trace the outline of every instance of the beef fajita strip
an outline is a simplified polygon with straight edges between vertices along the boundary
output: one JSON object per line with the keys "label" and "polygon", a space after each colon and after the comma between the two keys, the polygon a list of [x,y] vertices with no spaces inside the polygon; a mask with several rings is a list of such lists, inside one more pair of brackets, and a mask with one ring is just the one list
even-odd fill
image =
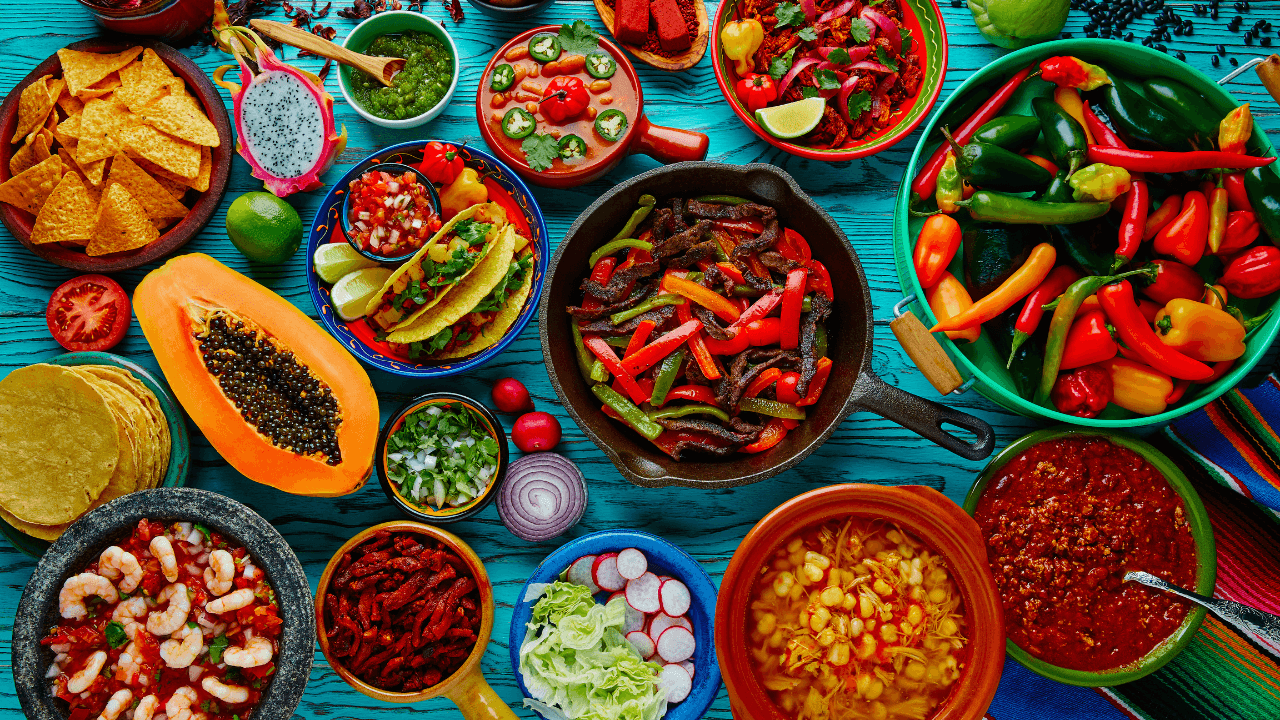
{"label": "beef fajita strip", "polygon": [[748,286],[757,291],[767,291],[773,288],[772,280],[767,277],[761,277],[755,274],[747,263],[735,256],[734,265],[742,275]]}
{"label": "beef fajita strip", "polygon": [[596,321],[580,326],[582,334],[594,334],[608,336],[620,336],[632,334],[642,322],[649,321],[654,322],[655,326],[660,327],[673,317],[676,311],[674,306],[667,305],[656,308],[616,325],[612,324],[607,318]]}
{"label": "beef fajita strip", "polygon": [[[717,399],[721,406],[729,408],[735,412],[745,389],[759,374],[770,368],[783,364],[793,364],[798,359],[793,355],[779,349],[770,350],[748,349],[736,356],[731,366],[729,375],[724,379],[717,393]],[[749,367],[749,363],[758,363]]]}
{"label": "beef fajita strip", "polygon": [[688,418],[661,418],[656,421],[666,429],[676,431],[684,430],[689,431],[702,432],[727,442],[738,444],[747,444],[753,442],[758,438],[759,432],[749,433],[740,433],[729,429],[715,422],[704,420]]}
{"label": "beef fajita strip", "polygon": [[801,263],[788,259],[778,252],[773,250],[760,253],[759,260],[767,267],[784,275],[797,268],[802,267]]}
{"label": "beef fajita strip", "polygon": [[764,228],[760,235],[753,238],[749,237],[734,248],[733,255],[735,259],[745,257],[754,253],[760,253],[773,247],[781,236],[781,227],[777,219],[774,217],[765,219]]}
{"label": "beef fajita strip", "polygon": [[693,217],[717,220],[740,220],[751,217],[756,217],[766,220],[776,218],[776,212],[774,208],[750,202],[739,205],[732,205],[716,203],[705,203],[694,200],[689,200],[685,207],[685,213]]}
{"label": "beef fajita strip", "polygon": [[629,308],[646,299],[657,289],[657,283],[638,283],[628,298],[592,309],[574,306],[567,306],[566,310],[570,315],[579,320],[595,320]]}
{"label": "beef fajita strip", "polygon": [[589,278],[582,281],[581,286],[583,291],[595,296],[605,303],[613,303],[623,298],[627,291],[629,285],[634,281],[661,271],[661,264],[656,262],[637,263],[627,268],[615,272],[607,284],[603,286]]}
{"label": "beef fajita strip", "polygon": [[692,226],[669,237],[660,243],[655,243],[651,252],[655,260],[660,260],[673,257],[685,252],[696,244],[699,243],[712,226],[710,221],[700,220]]}
{"label": "beef fajita strip", "polygon": [[705,278],[709,287],[720,285],[723,290],[723,294],[728,297],[733,297],[733,290],[736,284],[733,279],[720,269],[717,263],[709,265],[704,273]]}
{"label": "beef fajita strip", "polygon": [[695,317],[702,322],[704,331],[711,337],[717,340],[726,341],[731,339],[725,328],[720,325],[717,316],[710,310],[700,305],[694,304],[692,310]]}
{"label": "beef fajita strip", "polygon": [[815,345],[817,326],[826,320],[831,311],[831,304],[824,294],[820,292],[812,294],[812,310],[803,317],[801,326],[800,349],[801,353],[800,370],[800,378],[797,384],[796,390],[799,395],[803,396],[807,393],[809,385],[816,371],[818,359],[816,352]]}
{"label": "beef fajita strip", "polygon": [[737,453],[739,445],[720,445],[708,442],[695,440],[680,440],[671,447],[670,452],[675,460],[679,461],[683,460],[686,451],[693,451],[699,453],[703,453],[718,457],[727,457]]}
{"label": "beef fajita strip", "polygon": [[675,268],[687,268],[695,264],[700,261],[714,256],[718,247],[714,240],[708,240],[692,246],[680,256],[667,260],[667,266]]}

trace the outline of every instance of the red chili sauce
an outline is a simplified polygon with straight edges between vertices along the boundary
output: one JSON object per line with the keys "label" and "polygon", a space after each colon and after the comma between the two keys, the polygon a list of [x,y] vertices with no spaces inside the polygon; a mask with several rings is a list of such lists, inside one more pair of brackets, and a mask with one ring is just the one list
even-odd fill
{"label": "red chili sauce", "polygon": [[1036,444],[999,470],[982,495],[974,515],[987,541],[989,561],[1003,604],[1007,637],[1033,656],[1063,668],[1090,671],[1110,670],[1134,663],[1175,632],[1187,615],[1188,606],[1179,600],[1136,583],[1122,582],[1126,570],[1144,570],[1183,587],[1195,587],[1196,550],[1182,501],[1157,469],[1135,452],[1098,438],[1071,438]]}

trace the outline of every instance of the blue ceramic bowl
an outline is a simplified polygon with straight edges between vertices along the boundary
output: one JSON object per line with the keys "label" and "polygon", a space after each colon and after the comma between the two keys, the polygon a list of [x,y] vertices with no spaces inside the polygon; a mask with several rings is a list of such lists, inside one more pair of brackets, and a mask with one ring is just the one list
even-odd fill
{"label": "blue ceramic bowl", "polygon": [[[524,600],[530,585],[552,582],[578,557],[635,548],[647,555],[650,571],[680,579],[690,590],[692,602],[688,615],[694,627],[696,646],[694,657],[695,673],[691,692],[682,703],[669,706],[663,720],[700,720],[721,688],[721,677],[715,651],[713,626],[717,593],[715,586],[701,565],[681,549],[661,537],[638,530],[603,530],[574,539],[551,553],[535,570],[519,593],[513,612],[509,646],[512,669],[521,692],[527,697],[531,696],[519,668],[519,653],[532,613],[532,603]],[[596,597],[602,599],[611,593],[602,593]]]}
{"label": "blue ceramic bowl", "polygon": [[313,222],[306,244],[307,281],[310,294],[322,325],[351,353],[372,367],[402,376],[421,378],[441,378],[469,371],[486,363],[501,353],[523,330],[535,313],[543,288],[550,258],[548,232],[541,212],[533,195],[525,184],[513,171],[489,154],[472,146],[456,145],[464,163],[507,193],[529,228],[535,255],[532,290],[515,322],[497,343],[474,355],[438,364],[420,363],[392,356],[361,338],[337,314],[330,300],[330,287],[322,283],[314,271],[312,259],[318,246],[331,241],[334,232],[341,234],[341,214],[348,184],[374,160],[414,165],[421,162],[423,149],[430,140],[416,140],[384,148],[358,163],[332,185],[323,200]]}
{"label": "blue ceramic bowl", "polygon": [[[419,251],[415,249],[397,256],[384,256],[358,246],[351,238],[351,220],[350,193],[343,193],[344,199],[341,206],[340,219],[341,229],[348,243],[357,253],[370,260],[386,265],[398,265],[412,258]],[[416,175],[420,182],[425,185],[434,215],[438,218],[441,214],[441,203],[436,188],[421,171],[414,167],[400,163],[375,163],[367,161],[357,166],[357,176],[375,168],[389,173],[403,175],[406,171]]]}

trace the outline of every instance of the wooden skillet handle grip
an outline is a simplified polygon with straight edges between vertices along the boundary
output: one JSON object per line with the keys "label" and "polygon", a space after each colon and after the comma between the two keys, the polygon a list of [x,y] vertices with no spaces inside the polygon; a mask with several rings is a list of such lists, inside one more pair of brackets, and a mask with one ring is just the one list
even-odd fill
{"label": "wooden skillet handle grip", "polygon": [[909,311],[891,322],[890,327],[901,345],[915,365],[940,394],[945,395],[960,387],[964,382],[954,364],[936,339],[913,313]]}

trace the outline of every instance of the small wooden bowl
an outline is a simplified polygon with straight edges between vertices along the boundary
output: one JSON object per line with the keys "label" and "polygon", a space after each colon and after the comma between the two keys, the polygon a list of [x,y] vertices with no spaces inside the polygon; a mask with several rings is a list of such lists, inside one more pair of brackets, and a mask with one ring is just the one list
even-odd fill
{"label": "small wooden bowl", "polygon": [[[315,612],[319,644],[328,663],[341,678],[359,692],[380,701],[402,704],[411,703],[443,696],[454,702],[467,720],[516,720],[516,716],[487,683],[479,667],[492,633],[494,617],[494,601],[492,587],[480,557],[463,540],[448,532],[419,522],[405,521],[392,521],[373,526],[358,533],[335,552],[321,575],[315,597]],[[324,616],[324,598],[333,573],[342,556],[380,530],[407,532],[428,536],[444,544],[466,562],[476,583],[481,600],[481,628],[471,653],[458,670],[432,687],[414,693],[387,691],[373,686],[356,677],[338,660],[331,656]]]}
{"label": "small wooden bowl", "polygon": [[[702,59],[707,49],[710,31],[709,18],[703,0],[694,0],[693,4],[698,28],[689,50],[670,58],[643,50],[638,46],[621,42],[614,36],[616,42],[627,49],[637,60],[662,70],[674,72],[686,70],[693,67]],[[594,5],[601,20],[612,36],[615,23],[615,9],[611,8],[602,0],[594,0]]]}
{"label": "small wooden bowl", "polygon": [[[0,221],[32,253],[54,264],[84,273],[108,273],[132,269],[161,258],[181,248],[206,226],[225,195],[234,149],[230,125],[221,96],[208,77],[194,62],[165,43],[149,40],[123,41],[104,38],[91,38],[67,45],[67,49],[99,53],[119,52],[136,45],[152,49],[187,85],[196,95],[218,132],[221,145],[211,149],[212,169],[209,190],[200,194],[186,216],[149,245],[130,251],[95,257],[57,243],[34,245],[29,240],[36,216],[6,204],[0,204]],[[22,90],[45,74],[60,76],[63,70],[56,52],[34,68],[9,94],[0,108],[0,133],[6,141],[0,143],[0,183],[10,178],[9,160],[13,152],[12,143],[7,142],[16,129],[18,101]]]}

